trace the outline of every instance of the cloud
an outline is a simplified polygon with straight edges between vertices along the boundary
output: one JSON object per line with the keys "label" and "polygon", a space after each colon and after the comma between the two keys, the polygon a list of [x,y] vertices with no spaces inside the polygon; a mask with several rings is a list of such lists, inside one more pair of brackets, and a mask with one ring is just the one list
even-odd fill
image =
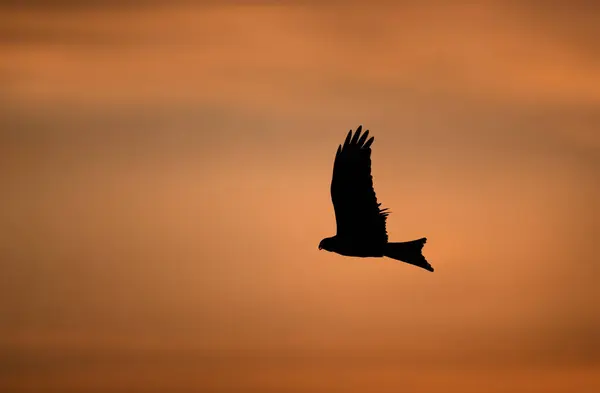
{"label": "cloud", "polygon": [[[343,357],[390,369],[411,359],[439,365],[441,375],[457,364],[471,370],[485,358],[495,365],[558,366],[566,359],[588,365],[597,364],[596,276],[594,203],[598,198],[598,103],[595,28],[584,10],[513,5],[365,7],[301,6],[236,7],[179,5],[130,9],[116,5],[73,6],[68,3],[29,2],[27,7],[5,7],[0,15],[0,142],[0,177],[3,189],[0,300],[5,317],[0,343],[9,355],[0,360],[14,368],[13,353],[48,366],[55,360],[41,354],[61,349],[76,359],[116,359],[137,354],[151,362],[169,352],[187,364],[186,349],[205,359],[232,359],[243,351],[264,359]],[[328,192],[333,153],[348,129],[362,123],[375,135],[373,170],[378,198],[393,211],[388,227],[393,240],[425,235],[436,273],[428,277],[383,261],[355,261],[316,254],[317,240],[335,230]]]}

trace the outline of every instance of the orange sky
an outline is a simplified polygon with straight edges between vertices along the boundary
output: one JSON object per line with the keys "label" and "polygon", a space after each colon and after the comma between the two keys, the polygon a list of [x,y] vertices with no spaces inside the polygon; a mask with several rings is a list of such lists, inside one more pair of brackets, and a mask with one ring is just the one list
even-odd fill
{"label": "orange sky", "polygon": [[[544,9],[527,2],[448,5],[441,2],[373,5],[305,2],[236,3],[150,2],[143,6],[62,1],[0,2],[0,366],[0,392],[150,391],[339,392],[600,392],[599,259],[595,245],[599,235],[600,91],[599,8],[591,3],[548,3]],[[429,237],[423,252],[436,270],[433,274],[389,260],[350,259],[316,250],[320,239],[336,232],[329,187],[334,154],[348,130],[362,124],[374,134],[373,173],[378,200],[393,212],[387,221],[391,241]]]}

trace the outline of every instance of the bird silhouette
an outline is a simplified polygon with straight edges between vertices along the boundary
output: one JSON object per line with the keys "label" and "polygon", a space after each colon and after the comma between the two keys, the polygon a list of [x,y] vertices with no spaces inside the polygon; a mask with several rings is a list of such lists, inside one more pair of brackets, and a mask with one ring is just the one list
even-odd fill
{"label": "bird silhouette", "polygon": [[387,257],[420,267],[429,271],[435,271],[422,254],[422,249],[427,239],[424,237],[417,240],[402,242],[388,242],[388,236],[386,226],[386,221],[390,212],[386,208],[382,209],[377,201],[371,173],[371,146],[374,141],[374,136],[367,140],[369,133],[368,129],[361,135],[362,126],[359,126],[354,134],[350,130],[343,144],[338,147],[334,162],[331,186],[331,196],[336,218],[337,231],[335,236],[322,239],[318,248],[350,257]]}

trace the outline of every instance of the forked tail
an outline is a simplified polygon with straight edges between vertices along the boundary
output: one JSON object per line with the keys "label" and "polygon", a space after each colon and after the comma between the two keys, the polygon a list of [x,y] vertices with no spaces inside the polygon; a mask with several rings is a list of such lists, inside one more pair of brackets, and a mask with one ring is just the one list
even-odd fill
{"label": "forked tail", "polygon": [[422,249],[427,239],[422,237],[421,239],[405,242],[386,243],[384,255],[390,258],[408,263],[425,269],[432,272],[435,271],[422,254]]}

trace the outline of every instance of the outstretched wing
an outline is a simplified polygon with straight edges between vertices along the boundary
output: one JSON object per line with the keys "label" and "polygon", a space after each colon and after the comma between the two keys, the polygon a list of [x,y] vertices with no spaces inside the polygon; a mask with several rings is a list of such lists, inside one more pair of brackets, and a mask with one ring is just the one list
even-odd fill
{"label": "outstretched wing", "polygon": [[377,202],[371,175],[371,148],[374,138],[367,139],[369,131],[367,130],[361,135],[362,126],[359,126],[352,137],[352,129],[348,134],[343,145],[339,146],[335,157],[331,187],[331,195],[336,217],[337,229],[337,236],[364,242],[372,242],[376,243],[387,242],[386,219],[388,214],[385,209],[380,209],[381,204]]}

